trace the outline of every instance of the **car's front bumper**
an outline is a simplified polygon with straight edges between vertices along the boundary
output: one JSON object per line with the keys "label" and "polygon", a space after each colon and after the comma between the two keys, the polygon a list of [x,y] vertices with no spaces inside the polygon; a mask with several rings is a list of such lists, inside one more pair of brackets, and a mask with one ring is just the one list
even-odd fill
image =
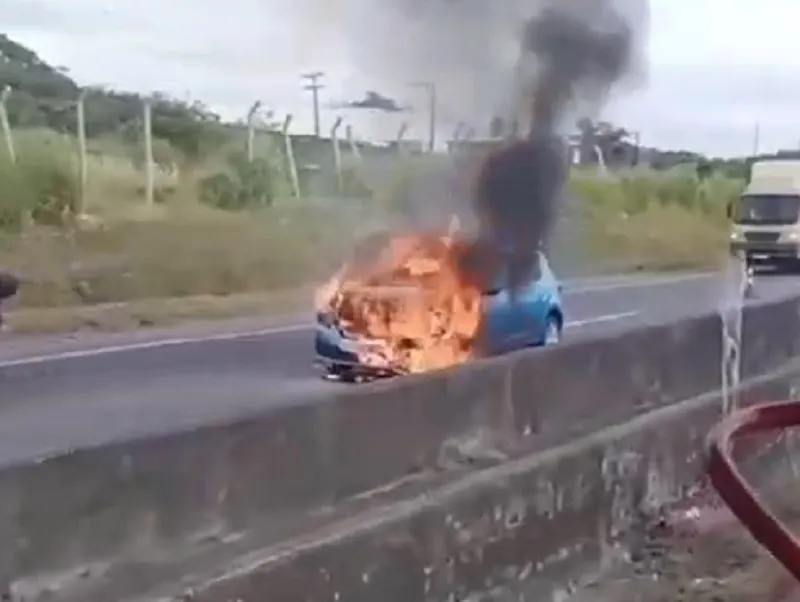
{"label": "car's front bumper", "polygon": [[391,368],[374,366],[363,363],[356,349],[357,343],[343,334],[333,319],[326,316],[318,316],[315,328],[315,363],[330,372],[346,369],[351,372],[358,375],[379,377],[400,374]]}
{"label": "car's front bumper", "polygon": [[760,242],[743,240],[745,241],[731,241],[730,246],[731,253],[744,253],[748,259],[797,259],[800,255],[800,242],[794,241]]}
{"label": "car's front bumper", "polygon": [[319,318],[315,328],[315,353],[318,359],[323,362],[346,364],[356,364],[360,363],[357,353],[348,340],[343,335],[333,323],[323,323]]}

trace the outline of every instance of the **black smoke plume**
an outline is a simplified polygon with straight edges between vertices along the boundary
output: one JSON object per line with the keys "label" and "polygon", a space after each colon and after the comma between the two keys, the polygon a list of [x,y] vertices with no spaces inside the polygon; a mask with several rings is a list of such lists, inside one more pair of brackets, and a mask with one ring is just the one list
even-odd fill
{"label": "black smoke plume", "polygon": [[537,250],[546,245],[568,175],[568,155],[565,143],[558,133],[570,111],[580,100],[600,105],[613,87],[630,70],[636,55],[637,34],[633,17],[625,14],[610,0],[563,0],[542,8],[527,21],[521,41],[520,65],[532,67],[531,81],[527,83],[529,130],[525,139],[509,142],[485,161],[479,174],[475,194],[476,212],[479,218],[482,242],[499,261],[491,264],[505,266],[512,291],[537,274]]}
{"label": "black smoke plume", "polygon": [[[345,28],[352,64],[359,74],[395,96],[407,96],[409,82],[428,81],[436,84],[437,114],[441,136],[447,136],[462,121],[480,130],[480,136],[495,115],[501,115],[505,123],[519,126],[498,129],[516,131],[516,137],[490,156],[476,175],[472,158],[454,167],[453,174],[434,174],[429,178],[420,178],[409,206],[425,220],[455,213],[472,228],[478,221],[480,248],[491,250],[491,265],[505,264],[511,271],[512,284],[519,284],[534,274],[537,250],[549,240],[568,173],[566,143],[560,136],[580,115],[599,112],[608,96],[641,58],[647,26],[647,0],[347,0]],[[438,190],[450,187],[450,179],[459,183],[453,194],[445,195]],[[464,194],[461,181],[475,183],[470,194]],[[295,0],[315,3],[323,0]]]}

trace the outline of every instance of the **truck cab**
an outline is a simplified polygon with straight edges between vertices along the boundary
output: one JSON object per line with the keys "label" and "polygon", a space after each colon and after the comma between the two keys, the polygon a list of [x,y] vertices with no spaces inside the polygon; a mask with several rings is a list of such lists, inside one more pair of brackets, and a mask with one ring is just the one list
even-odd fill
{"label": "truck cab", "polygon": [[757,162],[753,164],[749,183],[739,198],[728,207],[731,220],[730,249],[732,253],[743,255],[748,266],[766,265],[791,268],[800,265],[800,160],[770,160]]}

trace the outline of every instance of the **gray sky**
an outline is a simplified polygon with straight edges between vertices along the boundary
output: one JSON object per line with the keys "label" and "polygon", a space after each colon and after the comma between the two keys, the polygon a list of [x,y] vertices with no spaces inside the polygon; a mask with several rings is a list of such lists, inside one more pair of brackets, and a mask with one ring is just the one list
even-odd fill
{"label": "gray sky", "polygon": [[[68,67],[80,84],[100,84],[140,91],[159,90],[178,96],[200,99],[227,117],[242,116],[257,98],[280,114],[294,112],[297,130],[311,131],[311,113],[308,93],[303,91],[299,73],[309,70],[326,71],[323,102],[361,97],[366,89],[374,89],[420,108],[413,114],[403,116],[323,110],[323,127],[328,128],[338,113],[364,138],[390,138],[404,119],[411,122],[411,135],[424,136],[426,119],[422,92],[406,86],[411,79],[431,77],[439,83],[443,130],[452,128],[456,121],[485,115],[487,106],[501,102],[514,50],[508,11],[485,14],[477,9],[457,25],[470,36],[451,45],[449,55],[435,62],[425,26],[392,7],[389,0],[143,0],[110,3],[106,0],[0,0],[4,30],[13,38],[34,48],[47,62]],[[648,72],[636,88],[617,93],[603,115],[641,133],[643,143],[666,148],[684,148],[722,155],[750,153],[757,121],[762,150],[800,146],[800,37],[796,32],[800,11],[799,0],[651,0],[651,21],[647,56]],[[421,11],[422,0],[403,0]]]}

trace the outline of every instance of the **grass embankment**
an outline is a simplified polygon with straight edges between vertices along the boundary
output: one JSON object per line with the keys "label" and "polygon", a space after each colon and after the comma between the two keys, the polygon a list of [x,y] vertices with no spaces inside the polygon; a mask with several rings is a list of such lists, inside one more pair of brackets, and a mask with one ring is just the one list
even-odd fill
{"label": "grass embankment", "polygon": [[685,270],[715,268],[724,264],[730,225],[726,213],[726,204],[740,193],[744,182],[722,177],[712,177],[700,183],[692,173],[673,170],[673,172],[632,171],[626,174],[606,177],[579,172],[572,175],[572,189],[579,198],[585,215],[586,247],[597,263],[618,270]]}
{"label": "grass embankment", "polygon": [[283,182],[271,182],[280,172],[242,172],[240,160],[215,158],[181,171],[182,178],[158,173],[155,205],[144,204],[144,176],[125,155],[90,156],[84,217],[75,217],[75,209],[81,205],[75,150],[71,140],[56,135],[44,138],[40,134],[16,136],[17,164],[12,164],[6,153],[0,152],[0,268],[12,269],[24,278],[19,298],[11,302],[10,324],[15,331],[41,331],[90,329],[111,330],[171,323],[179,320],[281,312],[301,312],[308,309],[312,296],[308,284],[317,281],[336,267],[360,230],[355,211],[334,203],[316,204],[278,197],[284,190]]}
{"label": "grass embankment", "polygon": [[[115,330],[166,324],[188,319],[299,312],[308,309],[311,297],[309,283],[318,282],[336,266],[365,226],[365,211],[339,198],[322,205],[286,197],[286,179],[274,160],[243,168],[241,158],[181,168],[180,176],[159,174],[156,206],[144,207],[142,174],[124,154],[94,156],[89,165],[89,179],[83,205],[91,220],[73,218],[75,208],[81,206],[73,141],[57,136],[48,139],[19,137],[16,165],[0,152],[0,266],[18,271],[25,281],[9,321],[16,331]],[[571,181],[585,215],[585,242],[596,260],[612,269],[685,269],[715,266],[724,255],[726,235],[725,201],[738,191],[738,182],[711,179],[701,184],[687,175],[642,173],[607,178],[577,172]]]}

